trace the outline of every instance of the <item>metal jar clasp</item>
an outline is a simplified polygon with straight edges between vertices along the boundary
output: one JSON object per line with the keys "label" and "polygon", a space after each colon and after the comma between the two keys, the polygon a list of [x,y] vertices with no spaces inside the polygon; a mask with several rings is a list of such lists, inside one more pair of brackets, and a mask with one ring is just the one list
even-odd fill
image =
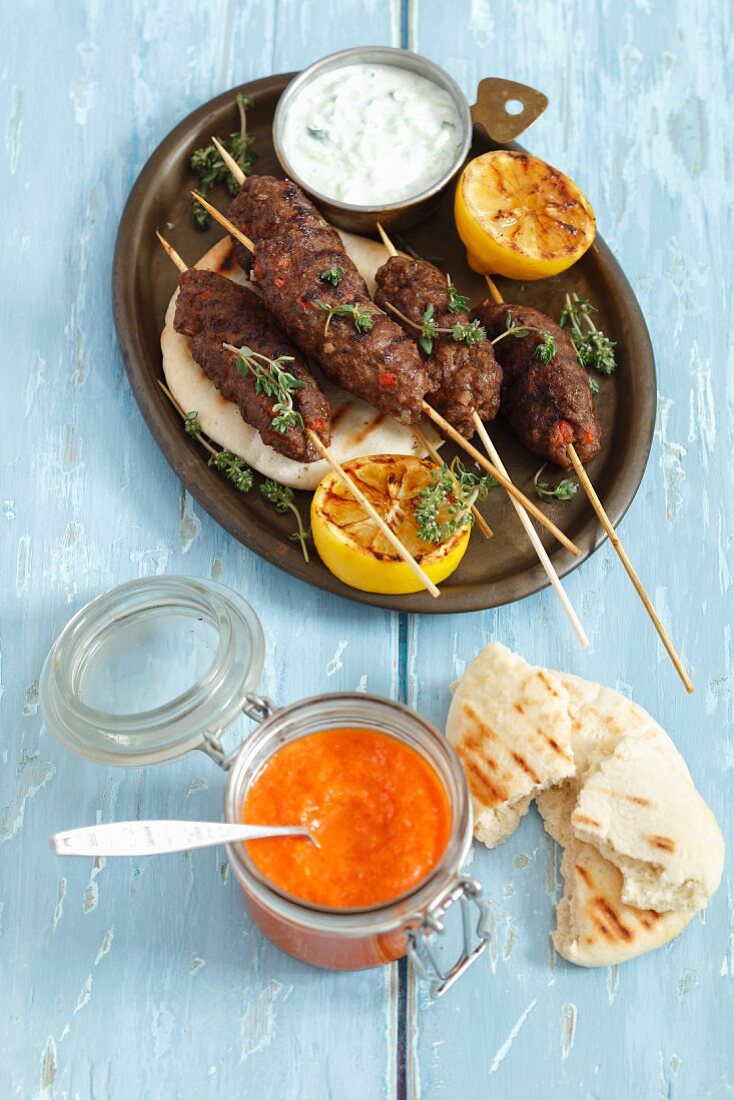
{"label": "metal jar clasp", "polygon": [[[428,907],[420,924],[408,930],[408,956],[420,976],[431,980],[431,994],[437,997],[443,995],[479,957],[485,949],[491,935],[486,919],[488,903],[481,901],[482,887],[478,882],[468,877],[460,877],[440,894]],[[463,943],[458,959],[448,968],[442,967],[431,941],[434,936],[442,936],[445,932],[444,917],[451,904],[460,902]]]}
{"label": "metal jar clasp", "polygon": [[[228,771],[239,751],[239,747],[228,754],[221,742],[222,730],[204,731],[204,740],[199,749],[204,752],[218,764],[223,770]],[[247,716],[260,723],[270,717],[276,709],[276,704],[267,696],[247,692],[242,710]]]}

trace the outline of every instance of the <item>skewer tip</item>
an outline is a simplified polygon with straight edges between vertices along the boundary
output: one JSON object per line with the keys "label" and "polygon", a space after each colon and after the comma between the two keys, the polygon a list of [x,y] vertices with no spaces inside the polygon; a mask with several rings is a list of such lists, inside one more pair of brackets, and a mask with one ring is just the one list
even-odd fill
{"label": "skewer tip", "polygon": [[222,158],[230,173],[241,186],[246,177],[245,174],[231,155],[216,137],[212,136],[212,142]]}
{"label": "skewer tip", "polygon": [[195,200],[232,236],[247,248],[250,252],[255,253],[255,248],[253,242],[243,233],[203,196],[195,190],[191,190],[190,193]]}
{"label": "skewer tip", "polygon": [[180,272],[184,272],[188,270],[187,266],[181,257],[165,238],[164,238],[157,228],[156,230],[156,235],[172,262],[176,265]]}
{"label": "skewer tip", "polygon": [[378,220],[376,227],[381,238],[383,244],[388,253],[392,257],[397,256],[398,252],[380,222]]}

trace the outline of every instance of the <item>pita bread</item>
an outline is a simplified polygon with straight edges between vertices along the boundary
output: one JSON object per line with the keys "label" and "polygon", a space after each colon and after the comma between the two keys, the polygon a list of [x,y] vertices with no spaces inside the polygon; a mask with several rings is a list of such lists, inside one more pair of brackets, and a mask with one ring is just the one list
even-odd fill
{"label": "pita bread", "polygon": [[448,715],[446,733],[462,764],[473,799],[475,819],[475,836],[489,847],[498,845],[515,830],[535,793],[576,773],[571,744],[572,737],[568,693],[554,673],[532,667],[500,643],[490,643],[472,661],[456,688]]}
{"label": "pita bread", "polygon": [[639,737],[622,737],[612,754],[601,761],[584,781],[570,822],[577,839],[590,843],[620,870],[624,878],[622,898],[629,905],[661,911],[679,910],[694,911],[705,907],[719,886],[724,863],[724,842],[713,815],[684,770],[671,766],[671,752],[664,746]]}
{"label": "pita bread", "polygon": [[[590,967],[615,964],[654,949],[673,939],[716,891],[723,871],[724,844],[712,814],[695,790],[684,760],[660,725],[639,706],[613,690],[568,674],[534,668],[496,642],[482,650],[455,688],[446,733],[461,759],[473,799],[476,817],[475,836],[491,847],[507,838],[535,798],[547,831],[564,849],[561,865],[565,891],[557,907],[557,928],[552,937],[558,953],[574,964]],[[564,767],[548,749],[550,739],[570,757]],[[540,752],[534,739],[541,730],[546,744]]]}
{"label": "pita bread", "polygon": [[[264,444],[257,430],[244,421],[237,406],[224,398],[192,357],[188,339],[172,327],[178,289],[169,303],[161,340],[164,376],[170,391],[185,411],[196,411],[204,433],[215,443],[239,456],[260,473],[293,488],[313,490],[330,469],[326,462],[300,463],[286,457]],[[423,457],[426,452],[418,442],[412,429],[391,417],[379,413],[371,406],[331,383],[314,370],[318,381],[332,408],[332,454],[340,462],[370,454],[413,454]],[[388,255],[383,247],[375,242],[349,234],[343,234],[347,249],[368,283],[374,286],[374,273]],[[195,266],[216,271],[241,284],[248,283],[246,275],[231,257],[231,241],[227,236],[205,254]],[[421,429],[436,448],[444,442],[428,422],[422,422]]]}
{"label": "pita bread", "polygon": [[555,950],[569,962],[586,967],[608,966],[620,963],[664,945],[677,935],[691,918],[692,913],[682,912],[659,913],[630,906],[622,900],[623,875],[592,846],[577,839],[570,823],[577,800],[580,784],[573,778],[557,787],[543,792],[538,796],[537,803],[546,831],[564,849],[560,868],[564,883],[563,895],[556,907],[556,928],[551,937]]}
{"label": "pita bread", "polygon": [[569,694],[569,709],[572,727],[572,744],[577,777],[582,778],[603,758],[613,753],[621,737],[636,737],[661,746],[668,757],[671,765],[681,770],[690,779],[686,764],[663,729],[642,707],[608,687],[566,673],[556,672],[557,676]]}

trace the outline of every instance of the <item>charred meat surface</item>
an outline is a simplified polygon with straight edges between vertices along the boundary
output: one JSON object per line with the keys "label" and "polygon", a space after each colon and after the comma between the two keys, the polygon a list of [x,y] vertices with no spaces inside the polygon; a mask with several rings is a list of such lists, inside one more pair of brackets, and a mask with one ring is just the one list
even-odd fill
{"label": "charred meat surface", "polygon": [[293,361],[287,364],[287,370],[306,385],[293,392],[294,408],[300,413],[306,426],[312,428],[328,446],[330,439],[330,406],[297,351],[287,338],[272,315],[253,292],[214,272],[192,269],[181,274],[174,321],[175,330],[189,337],[193,357],[223,396],[237,405],[245,421],[257,429],[265,443],[287,457],[300,462],[315,462],[320,456],[302,429],[294,424],[285,434],[271,428],[275,399],[257,392],[253,374],[241,375],[237,368],[237,356],[223,347],[224,342],[239,347],[246,345],[254,351],[271,359],[293,355]]}
{"label": "charred meat surface", "polygon": [[504,373],[501,395],[501,409],[516,435],[531,451],[552,461],[564,469],[571,467],[565,445],[573,443],[581,461],[587,464],[601,449],[602,430],[595,414],[588,376],[579,363],[567,332],[545,315],[527,306],[499,304],[487,300],[473,310],[471,316],[481,322],[491,340],[500,336],[512,322],[518,328],[528,327],[550,333],[556,345],[556,354],[546,363],[536,357],[536,350],[544,337],[534,330],[522,337],[505,336],[495,344],[495,353]]}
{"label": "charred meat surface", "polygon": [[[365,282],[346,253],[337,231],[328,224],[298,187],[289,181],[254,175],[247,178],[226,216],[254,241],[257,256],[251,267],[265,301],[296,345],[319,364],[329,377],[382,411],[408,423],[414,423],[420,418],[422,399],[432,386],[416,346],[395,322],[372,303]],[[321,276],[335,267],[342,270],[335,284]],[[318,303],[346,311],[330,317]],[[364,327],[358,323],[358,317],[367,317]]]}
{"label": "charred meat surface", "polygon": [[[499,409],[502,372],[489,339],[472,346],[454,340],[451,335],[441,334],[434,338],[431,353],[425,356],[425,366],[431,377],[431,402],[458,431],[470,438],[474,433],[472,415],[476,411],[482,420],[493,420]],[[469,314],[460,310],[451,311],[447,279],[433,264],[399,255],[391,257],[376,273],[377,291],[375,301],[383,310],[390,303],[415,324],[420,325],[426,311],[433,307],[432,320],[441,328],[451,329],[455,324],[469,324]],[[411,338],[418,340],[418,330],[396,318]]]}

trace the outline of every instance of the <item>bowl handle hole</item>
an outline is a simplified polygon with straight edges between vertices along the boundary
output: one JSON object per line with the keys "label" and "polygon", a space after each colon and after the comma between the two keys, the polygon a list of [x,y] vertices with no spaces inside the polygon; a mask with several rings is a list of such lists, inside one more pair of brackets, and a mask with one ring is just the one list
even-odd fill
{"label": "bowl handle hole", "polygon": [[505,110],[508,115],[515,116],[522,114],[525,108],[524,103],[518,99],[514,98],[506,101],[505,104]]}

